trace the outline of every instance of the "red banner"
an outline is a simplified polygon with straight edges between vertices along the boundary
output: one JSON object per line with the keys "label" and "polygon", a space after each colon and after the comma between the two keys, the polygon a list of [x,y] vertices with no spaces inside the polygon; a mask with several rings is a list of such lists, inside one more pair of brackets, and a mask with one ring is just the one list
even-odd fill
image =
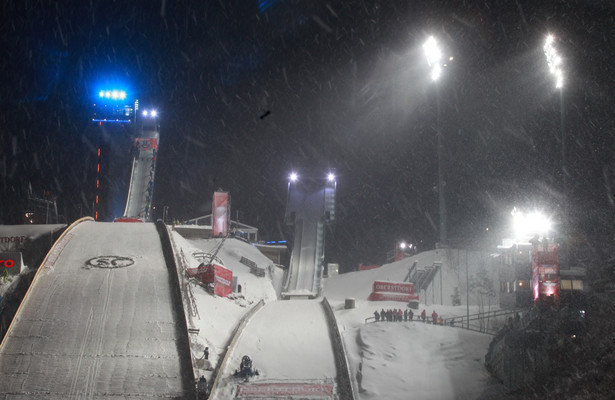
{"label": "red banner", "polygon": [[359,265],[359,271],[369,270],[373,269],[378,268],[381,266],[376,264],[372,265],[365,265],[361,263]]}
{"label": "red banner", "polygon": [[367,299],[370,301],[394,301],[403,302],[407,303],[413,300],[419,300],[419,296],[416,294],[404,294],[400,293],[380,292],[372,292]]}
{"label": "red banner", "polygon": [[212,227],[213,237],[226,237],[228,232],[228,215],[230,211],[228,201],[228,192],[214,192],[212,207]]}
{"label": "red banner", "polygon": [[215,265],[214,290],[214,294],[218,295],[222,297],[226,297],[232,293],[232,271],[218,265]]}
{"label": "red banner", "polygon": [[205,265],[201,264],[198,268],[191,268],[187,269],[187,275],[207,284],[212,283],[214,284],[214,294],[225,297],[232,293],[232,271],[218,265],[212,264]]}
{"label": "red banner", "polygon": [[378,281],[373,282],[373,292],[384,292],[401,293],[414,294],[414,287],[413,283],[405,282],[396,282]]}
{"label": "red banner", "polygon": [[268,383],[265,384],[238,385],[236,397],[259,397],[282,396],[285,398],[293,398],[298,397],[302,398],[325,397],[331,397],[333,394],[333,386],[325,384],[290,383]]}

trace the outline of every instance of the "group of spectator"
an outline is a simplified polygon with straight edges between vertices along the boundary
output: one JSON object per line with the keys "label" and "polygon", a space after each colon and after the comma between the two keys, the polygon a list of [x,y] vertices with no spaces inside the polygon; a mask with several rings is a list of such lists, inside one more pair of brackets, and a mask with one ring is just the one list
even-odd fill
{"label": "group of spectator", "polygon": [[386,310],[382,309],[379,313],[377,310],[374,313],[376,322],[380,321],[380,320],[384,321],[395,322],[412,320],[414,316],[412,310],[404,310],[403,313],[401,309],[390,309]]}
{"label": "group of spectator", "polygon": [[[383,308],[380,312],[374,311],[375,322],[384,321],[394,322],[405,321],[413,321],[414,317],[414,312],[410,309],[403,311],[400,309],[389,309],[385,310]],[[440,317],[434,309],[431,315],[431,323],[440,325],[444,325],[444,320],[441,316]],[[417,318],[423,322],[427,322],[427,316],[426,311],[425,308]],[[454,317],[450,322],[450,326],[454,326]]]}

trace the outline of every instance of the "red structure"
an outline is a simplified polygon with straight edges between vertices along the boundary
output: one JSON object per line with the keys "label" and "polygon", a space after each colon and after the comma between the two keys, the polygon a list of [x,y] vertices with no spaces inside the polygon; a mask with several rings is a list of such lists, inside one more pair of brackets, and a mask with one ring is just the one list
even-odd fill
{"label": "red structure", "polygon": [[358,270],[361,271],[369,270],[378,268],[381,266],[376,264],[370,265],[365,265],[361,263],[358,266]]}
{"label": "red structure", "polygon": [[560,281],[559,270],[558,245],[536,244],[532,251],[532,283],[533,295],[535,304],[548,304],[559,308],[560,301]]}
{"label": "red structure", "polygon": [[219,265],[213,264],[202,264],[196,268],[188,268],[187,271],[188,276],[196,279],[206,284],[214,284],[214,294],[222,297],[226,297],[232,293],[232,271],[225,268]]}
{"label": "red structure", "polygon": [[114,219],[114,222],[134,223],[139,223],[143,222],[143,220],[138,218],[130,217],[122,217]]}
{"label": "red structure", "polygon": [[229,218],[230,212],[230,203],[229,194],[226,192],[214,192],[212,206],[212,231],[214,237],[226,237],[228,233]]}

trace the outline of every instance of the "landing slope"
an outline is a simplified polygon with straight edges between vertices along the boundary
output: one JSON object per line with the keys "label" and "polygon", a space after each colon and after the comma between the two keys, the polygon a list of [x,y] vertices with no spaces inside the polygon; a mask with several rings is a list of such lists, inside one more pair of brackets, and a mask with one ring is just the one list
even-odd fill
{"label": "landing slope", "polygon": [[53,399],[114,397],[119,398],[180,398],[183,393],[182,383],[168,273],[160,247],[160,241],[153,224],[121,224],[85,222],[76,226],[60,241],[61,251],[56,246],[38,274],[0,350],[0,399]]}

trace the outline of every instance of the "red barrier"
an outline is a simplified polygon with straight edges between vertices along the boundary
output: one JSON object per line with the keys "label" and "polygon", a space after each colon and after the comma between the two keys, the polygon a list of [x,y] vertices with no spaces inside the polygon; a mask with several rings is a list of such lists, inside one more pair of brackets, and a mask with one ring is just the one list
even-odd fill
{"label": "red barrier", "polygon": [[361,271],[369,270],[378,268],[381,266],[376,264],[372,265],[365,265],[361,263],[360,263],[358,267],[358,270]]}
{"label": "red barrier", "polygon": [[205,265],[201,264],[198,268],[187,268],[187,275],[207,284],[212,283],[214,284],[214,294],[225,297],[232,293],[232,271],[218,265],[212,264]]}
{"label": "red barrier", "polygon": [[370,301],[394,301],[403,302],[407,303],[413,300],[419,300],[419,296],[416,294],[388,293],[390,292],[372,292],[367,299]]}

